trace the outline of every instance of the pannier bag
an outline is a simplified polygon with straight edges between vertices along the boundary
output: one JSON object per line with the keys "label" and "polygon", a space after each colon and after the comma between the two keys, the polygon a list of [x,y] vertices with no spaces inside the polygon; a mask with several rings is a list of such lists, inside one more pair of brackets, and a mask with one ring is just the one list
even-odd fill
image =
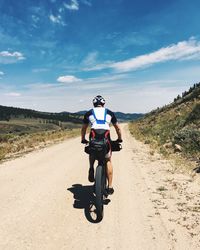
{"label": "pannier bag", "polygon": [[112,152],[115,151],[120,151],[122,149],[122,145],[117,141],[111,141],[111,148]]}
{"label": "pannier bag", "polygon": [[90,154],[90,149],[89,145],[85,147],[85,153]]}

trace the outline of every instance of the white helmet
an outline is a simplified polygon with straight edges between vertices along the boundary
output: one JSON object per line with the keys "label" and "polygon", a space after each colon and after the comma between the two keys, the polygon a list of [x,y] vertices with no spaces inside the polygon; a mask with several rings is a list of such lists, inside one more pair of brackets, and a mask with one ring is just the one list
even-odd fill
{"label": "white helmet", "polygon": [[100,95],[96,95],[98,96],[94,97],[93,102],[94,107],[100,106],[98,105],[104,106],[105,102],[105,99]]}

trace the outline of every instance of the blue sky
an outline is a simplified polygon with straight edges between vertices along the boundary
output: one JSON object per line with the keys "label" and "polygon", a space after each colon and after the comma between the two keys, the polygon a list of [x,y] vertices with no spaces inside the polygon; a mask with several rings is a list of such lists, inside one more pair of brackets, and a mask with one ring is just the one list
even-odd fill
{"label": "blue sky", "polygon": [[199,26],[200,20],[199,10],[200,6],[200,0],[170,0],[166,1],[156,0],[64,0],[25,0],[21,1],[9,0],[0,0],[0,104],[4,105],[31,108],[44,111],[76,111],[90,108],[93,97],[98,94],[103,95],[107,102],[107,106],[115,111],[134,112],[145,112],[168,103],[179,94],[189,88],[192,84],[200,81],[200,30]]}

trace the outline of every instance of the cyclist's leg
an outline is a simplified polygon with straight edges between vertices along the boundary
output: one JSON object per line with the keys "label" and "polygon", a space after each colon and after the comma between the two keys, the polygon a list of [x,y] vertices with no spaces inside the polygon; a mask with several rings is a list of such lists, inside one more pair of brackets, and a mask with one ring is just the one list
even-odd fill
{"label": "cyclist's leg", "polygon": [[111,158],[107,158],[107,172],[108,184],[107,193],[108,195],[112,195],[114,192],[113,185],[112,187],[113,173],[113,168],[111,160]]}
{"label": "cyclist's leg", "polygon": [[111,149],[110,138],[109,138],[107,146],[108,146],[108,150],[106,156],[105,154],[106,164],[106,169],[108,181],[108,188],[112,188],[113,172],[113,168],[111,160],[112,153]]}
{"label": "cyclist's leg", "polygon": [[111,188],[112,188],[113,173],[113,168],[111,160],[111,157],[107,158],[106,159],[106,164],[108,183],[108,187]]}
{"label": "cyclist's leg", "polygon": [[95,157],[94,156],[90,154],[89,157],[90,168],[94,168]]}
{"label": "cyclist's leg", "polygon": [[88,179],[90,182],[94,182],[94,165],[95,159],[93,155],[89,155],[89,161],[90,167],[89,168]]}

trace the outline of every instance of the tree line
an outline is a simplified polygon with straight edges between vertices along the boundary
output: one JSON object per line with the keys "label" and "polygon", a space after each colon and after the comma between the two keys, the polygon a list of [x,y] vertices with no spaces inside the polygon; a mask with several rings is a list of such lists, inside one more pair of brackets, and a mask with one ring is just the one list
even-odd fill
{"label": "tree line", "polygon": [[18,108],[12,107],[8,107],[0,105],[0,120],[3,120],[8,121],[13,118],[20,118],[24,119],[27,118],[44,119],[48,120],[66,122],[81,123],[82,120],[80,115],[66,112],[58,113],[54,113],[42,112],[29,109]]}
{"label": "tree line", "polygon": [[185,97],[191,93],[193,92],[193,95],[190,97],[192,98],[196,96],[196,98],[199,94],[199,91],[195,91],[195,90],[199,90],[200,88],[200,83],[196,83],[191,87],[190,87],[188,91],[185,91],[181,94],[183,95],[178,95],[175,99],[174,97],[174,102],[175,102],[180,99]]}

